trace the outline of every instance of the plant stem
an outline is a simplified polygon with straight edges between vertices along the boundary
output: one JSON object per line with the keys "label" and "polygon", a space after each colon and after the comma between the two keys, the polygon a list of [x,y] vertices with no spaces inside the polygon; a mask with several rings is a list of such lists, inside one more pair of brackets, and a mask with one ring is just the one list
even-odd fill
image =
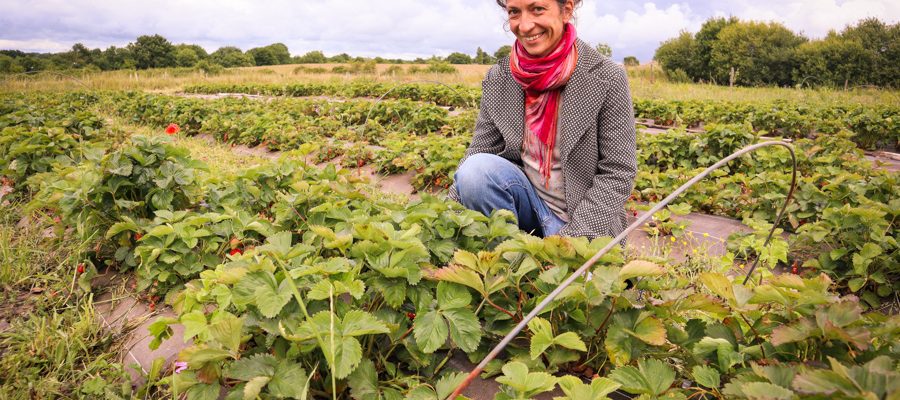
{"label": "plant stem", "polygon": [[595,332],[595,334],[599,334],[606,325],[615,309],[616,303],[618,297],[614,297],[612,301],[610,307],[610,309],[606,316],[601,324]]}
{"label": "plant stem", "polygon": [[488,296],[484,298],[486,302],[494,308],[510,316],[513,320],[517,321],[519,320],[516,316],[516,315],[509,311],[497,305],[490,300]]}

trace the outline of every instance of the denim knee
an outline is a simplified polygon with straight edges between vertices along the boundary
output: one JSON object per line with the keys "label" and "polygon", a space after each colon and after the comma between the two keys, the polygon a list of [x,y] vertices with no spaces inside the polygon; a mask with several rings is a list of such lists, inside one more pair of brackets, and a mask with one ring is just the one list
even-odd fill
{"label": "denim knee", "polygon": [[472,195],[483,191],[494,182],[495,175],[499,168],[503,168],[503,163],[509,163],[509,161],[499,156],[488,154],[480,153],[471,155],[458,168],[454,176],[454,181],[460,198],[464,199]]}

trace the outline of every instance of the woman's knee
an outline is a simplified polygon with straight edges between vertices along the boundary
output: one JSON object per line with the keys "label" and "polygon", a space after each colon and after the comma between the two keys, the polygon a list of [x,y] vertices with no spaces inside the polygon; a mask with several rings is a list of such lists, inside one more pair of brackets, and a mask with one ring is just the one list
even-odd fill
{"label": "woman's knee", "polygon": [[460,165],[454,176],[454,180],[458,191],[462,197],[465,193],[477,192],[482,190],[497,183],[497,173],[512,164],[507,160],[499,156],[491,154],[479,153],[470,156]]}

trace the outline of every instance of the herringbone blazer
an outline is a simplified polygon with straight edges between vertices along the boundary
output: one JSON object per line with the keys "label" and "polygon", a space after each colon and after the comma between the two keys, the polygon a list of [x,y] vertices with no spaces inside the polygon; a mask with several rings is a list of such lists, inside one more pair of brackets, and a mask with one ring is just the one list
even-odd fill
{"label": "herringbone blazer", "polygon": [[[576,43],[578,54],[576,67],[569,81],[563,89],[560,113],[559,135],[557,139],[565,182],[565,197],[570,220],[558,234],[565,236],[616,236],[626,228],[626,216],[624,205],[632,190],[636,173],[636,135],[633,107],[626,73],[623,67],[600,54],[587,43],[579,39]],[[471,144],[460,163],[473,154],[484,153],[499,155],[520,166],[524,127],[524,91],[512,77],[507,56],[490,69],[482,83],[483,95]],[[455,187],[451,187],[449,198],[459,201]]]}

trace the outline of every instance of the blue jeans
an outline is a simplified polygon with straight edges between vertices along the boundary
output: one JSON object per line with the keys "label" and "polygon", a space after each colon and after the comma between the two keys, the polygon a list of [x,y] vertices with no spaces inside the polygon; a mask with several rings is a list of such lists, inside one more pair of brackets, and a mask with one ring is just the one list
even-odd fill
{"label": "blue jeans", "polygon": [[539,196],[536,190],[522,170],[516,165],[504,158],[493,154],[479,153],[467,158],[454,175],[455,185],[461,204],[467,208],[478,211],[486,215],[497,209],[507,209],[517,215],[519,228],[527,232],[540,236],[556,235],[565,224],[546,204]]}

